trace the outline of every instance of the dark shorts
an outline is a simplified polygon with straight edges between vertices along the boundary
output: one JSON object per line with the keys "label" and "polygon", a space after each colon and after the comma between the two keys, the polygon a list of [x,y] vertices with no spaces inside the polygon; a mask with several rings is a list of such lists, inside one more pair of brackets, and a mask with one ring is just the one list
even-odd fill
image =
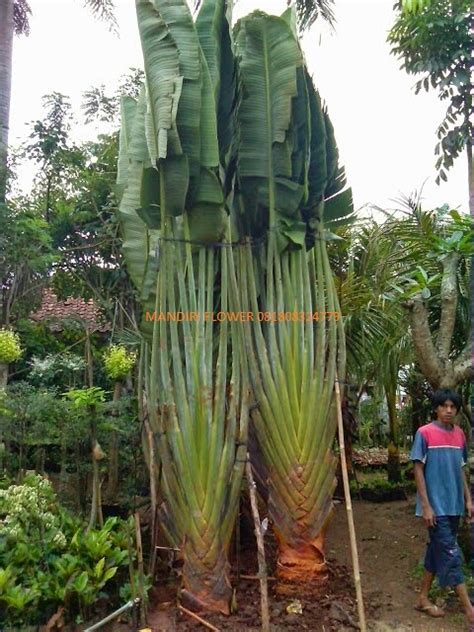
{"label": "dark shorts", "polygon": [[435,527],[429,527],[429,533],[430,539],[426,553],[424,566],[427,571],[436,574],[438,583],[440,587],[453,587],[458,585],[464,583],[464,576],[462,570],[462,554],[457,541],[457,534],[460,518],[459,516],[439,516]]}

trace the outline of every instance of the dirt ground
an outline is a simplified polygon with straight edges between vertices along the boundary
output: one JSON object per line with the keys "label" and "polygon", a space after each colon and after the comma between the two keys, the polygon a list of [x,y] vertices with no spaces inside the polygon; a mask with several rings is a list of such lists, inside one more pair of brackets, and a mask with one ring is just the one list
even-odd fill
{"label": "dirt ground", "polygon": [[[398,501],[380,504],[354,500],[354,512],[368,628],[371,632],[402,631],[428,632],[468,630],[456,600],[448,597],[445,619],[434,619],[415,611],[414,606],[419,579],[414,574],[414,570],[423,557],[425,546],[425,532],[420,520],[414,516],[414,498],[404,501]],[[353,582],[346,512],[343,504],[338,502],[329,532],[326,550],[329,564],[329,580],[321,590],[308,585],[276,592],[276,581],[269,581],[271,632],[305,630],[317,632],[346,632],[357,629],[357,610]],[[236,592],[238,611],[230,617],[215,615],[203,615],[207,621],[219,630],[256,632],[260,629],[260,597],[258,581],[241,579]],[[173,588],[164,586],[152,593],[149,627],[155,632],[183,632],[193,630],[206,630],[204,626],[176,609]],[[245,546],[248,554],[241,556],[242,573],[253,574],[257,572],[256,555],[252,546]],[[300,601],[302,614],[288,614],[287,607],[295,599]],[[275,546],[269,537],[267,543],[268,560],[271,566]],[[157,607],[159,601],[166,602]]]}
{"label": "dirt ground", "polygon": [[[407,501],[398,501],[380,504],[361,501],[354,501],[354,516],[357,534],[363,591],[365,598],[375,611],[369,620],[374,630],[413,630],[419,632],[468,630],[468,626],[465,624],[456,600],[450,600],[446,608],[446,618],[434,619],[414,610],[413,605],[416,598],[415,592],[418,588],[419,579],[412,575],[417,564],[423,560],[426,543],[426,533],[420,519],[414,516],[414,496]],[[349,540],[345,507],[340,503],[336,508],[336,516],[329,530],[327,546],[327,557],[351,568]]]}

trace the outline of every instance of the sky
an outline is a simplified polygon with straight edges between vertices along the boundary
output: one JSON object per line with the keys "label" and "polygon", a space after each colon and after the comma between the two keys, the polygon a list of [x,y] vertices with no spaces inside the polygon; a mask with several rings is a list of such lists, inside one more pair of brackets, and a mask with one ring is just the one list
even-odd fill
{"label": "sky", "polygon": [[[423,188],[424,208],[433,208],[445,203],[468,212],[467,163],[465,156],[460,157],[448,174],[448,182],[435,185],[434,152],[437,127],[443,118],[445,104],[438,101],[435,93],[414,95],[414,79],[400,69],[400,62],[392,56],[385,37],[393,21],[393,0],[336,0],[336,31],[332,34],[324,27],[313,27],[303,40],[303,47],[310,72],[321,95],[326,102],[334,125],[342,162],[345,166],[357,209],[369,204],[388,209],[397,208],[396,200]],[[109,32],[104,24],[95,20],[83,6],[81,0],[32,0],[31,36],[16,37],[14,43],[13,76],[10,130],[10,145],[17,145],[28,136],[28,123],[42,116],[41,96],[56,91],[70,96],[75,111],[80,116],[81,95],[86,89],[103,84],[113,91],[122,75],[131,67],[142,67],[142,58],[133,0],[116,0],[116,14],[119,25],[119,37]],[[277,15],[286,8],[286,0],[237,0],[234,15],[236,19],[258,8]],[[90,125],[81,127],[75,131],[77,139],[93,138],[98,129]],[[32,168],[25,166],[20,173],[20,183],[25,189],[31,184]]]}

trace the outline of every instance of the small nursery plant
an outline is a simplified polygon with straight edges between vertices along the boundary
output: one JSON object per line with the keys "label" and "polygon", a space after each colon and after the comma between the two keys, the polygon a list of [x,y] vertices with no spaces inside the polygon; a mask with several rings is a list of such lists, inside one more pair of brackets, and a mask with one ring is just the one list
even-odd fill
{"label": "small nursery plant", "polygon": [[7,364],[14,362],[20,358],[22,354],[20,343],[19,335],[12,331],[4,329],[0,329],[0,363]]}
{"label": "small nursery plant", "polygon": [[77,408],[96,407],[105,401],[105,394],[102,388],[95,387],[71,390],[65,393],[65,397],[69,398]]}
{"label": "small nursery plant", "polygon": [[111,380],[120,380],[124,379],[135,365],[137,357],[136,353],[128,351],[124,346],[118,345],[111,345],[104,355],[104,363],[107,375]]}

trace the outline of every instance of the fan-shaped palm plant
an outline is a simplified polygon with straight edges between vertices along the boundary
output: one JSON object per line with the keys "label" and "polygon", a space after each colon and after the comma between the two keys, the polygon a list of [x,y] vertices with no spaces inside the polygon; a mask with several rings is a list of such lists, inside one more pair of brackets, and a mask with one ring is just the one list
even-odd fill
{"label": "fan-shaped palm plant", "polygon": [[[143,328],[153,349],[146,370],[148,411],[162,465],[163,525],[171,541],[184,552],[183,594],[202,606],[228,612],[231,593],[227,570],[227,550],[235,517],[246,446],[249,381],[258,405],[253,418],[269,475],[271,516],[280,541],[280,560],[283,571],[296,562],[298,574],[323,570],[322,531],[330,512],[335,460],[331,452],[335,429],[332,393],[337,368],[344,375],[344,349],[342,324],[325,244],[324,216],[335,217],[352,211],[351,195],[339,166],[333,128],[307,73],[297,39],[295,13],[289,9],[281,18],[257,12],[238,23],[234,43],[229,30],[230,7],[225,0],[204,0],[194,25],[185,0],[137,0],[138,20],[145,62],[146,88],[139,101],[124,99],[118,184],[122,194],[120,210],[126,261],[144,306],[154,317]],[[253,313],[253,323],[213,322],[213,311]],[[297,313],[278,323],[260,322],[258,314]],[[173,316],[178,310],[198,317],[176,322]]]}

